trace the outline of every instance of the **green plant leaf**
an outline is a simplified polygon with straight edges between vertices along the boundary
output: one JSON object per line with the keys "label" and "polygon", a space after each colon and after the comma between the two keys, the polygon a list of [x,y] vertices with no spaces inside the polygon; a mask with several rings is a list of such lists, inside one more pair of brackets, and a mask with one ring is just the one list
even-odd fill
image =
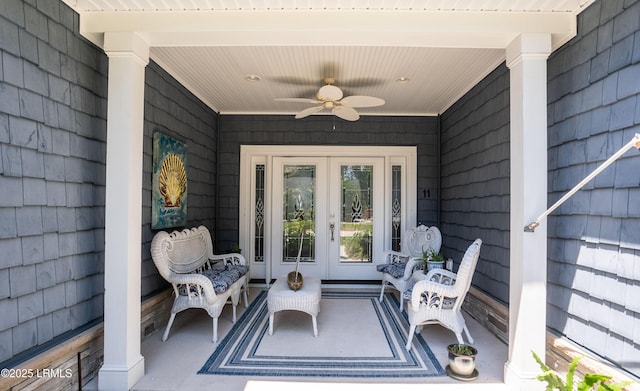
{"label": "green plant leaf", "polygon": [[591,390],[597,383],[601,383],[607,380],[611,379],[611,376],[607,376],[598,374],[589,374],[587,373],[582,381],[578,385],[578,391]]}
{"label": "green plant leaf", "polygon": [[540,366],[543,371],[549,371],[550,369],[540,358],[533,350],[532,352],[533,356],[536,361]]}
{"label": "green plant leaf", "polygon": [[607,384],[602,381],[599,385],[598,389],[596,390],[601,391],[621,391],[627,386],[633,383],[632,381],[628,381],[612,384]]}
{"label": "green plant leaf", "polygon": [[581,358],[582,357],[577,357],[572,360],[572,361],[568,368],[568,371],[566,377],[566,389],[569,390],[573,390],[574,388],[574,376],[579,362]]}
{"label": "green plant leaf", "polygon": [[567,389],[563,381],[556,373],[552,371],[548,371],[539,376],[538,380],[547,382],[547,386],[546,389],[551,391],[555,390],[559,390],[563,391],[567,390]]}
{"label": "green plant leaf", "polygon": [[[569,366],[565,384],[560,376],[546,365],[532,350],[533,357],[540,366],[543,373],[537,376],[537,379],[547,383],[546,391],[553,391],[557,390],[561,391],[574,391],[575,375],[578,363],[581,357],[575,357]],[[625,387],[635,382],[629,381],[612,384],[604,383],[613,377],[600,374],[585,374],[584,379],[577,384],[577,391],[584,391],[592,390],[594,386],[598,385],[597,391],[623,391]]]}
{"label": "green plant leaf", "polygon": [[473,347],[469,345],[463,344],[453,344],[449,346],[448,347],[448,351],[453,354],[457,355],[461,355],[472,356],[477,353]]}
{"label": "green plant leaf", "polygon": [[567,389],[563,381],[558,374],[549,368],[540,358],[536,353],[532,351],[533,356],[536,361],[544,372],[537,377],[538,381],[539,380],[547,383],[546,391],[560,390],[563,391],[567,390]]}

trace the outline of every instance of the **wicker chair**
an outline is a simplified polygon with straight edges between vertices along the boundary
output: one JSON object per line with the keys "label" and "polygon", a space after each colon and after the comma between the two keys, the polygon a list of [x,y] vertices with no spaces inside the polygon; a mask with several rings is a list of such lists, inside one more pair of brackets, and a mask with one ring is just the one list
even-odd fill
{"label": "wicker chair", "polygon": [[153,260],[162,277],[173,285],[175,297],[170,318],[162,339],[165,342],[177,313],[190,308],[200,308],[206,310],[213,319],[213,342],[217,342],[217,329],[218,319],[226,303],[230,300],[233,308],[233,315],[232,322],[236,322],[236,308],[242,290],[244,292],[245,306],[248,305],[247,290],[247,278],[248,270],[244,256],[237,254],[213,255],[210,233],[205,226],[169,233],[162,231],[157,233],[154,237],[151,244],[151,252]]}
{"label": "wicker chair", "polygon": [[476,239],[467,249],[462,260],[457,274],[451,272],[444,269],[432,269],[423,280],[416,282],[411,291],[410,298],[407,308],[407,312],[410,325],[406,349],[410,349],[414,332],[420,332],[422,325],[437,323],[454,331],[459,344],[463,344],[462,331],[464,331],[470,343],[474,343],[461,312],[461,306],[470,287],[482,243],[481,239]]}
{"label": "wicker chair", "polygon": [[402,299],[403,293],[412,287],[414,282],[411,276],[415,270],[424,266],[424,262],[414,259],[422,256],[422,252],[431,248],[434,252],[439,252],[442,242],[442,237],[438,228],[434,226],[428,227],[421,225],[405,232],[401,249],[403,252],[388,251],[385,255],[385,263],[377,266],[377,270],[382,272],[382,286],[379,299],[382,303],[385,288],[389,283],[400,292],[400,303],[399,307],[402,312],[404,299]]}

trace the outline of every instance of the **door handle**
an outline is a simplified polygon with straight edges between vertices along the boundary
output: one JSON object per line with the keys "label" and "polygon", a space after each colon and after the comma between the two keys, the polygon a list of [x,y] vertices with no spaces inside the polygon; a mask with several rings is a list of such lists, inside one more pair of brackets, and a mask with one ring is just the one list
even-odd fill
{"label": "door handle", "polygon": [[334,240],[334,237],[335,223],[330,223],[330,228],[331,234],[330,239],[333,243]]}

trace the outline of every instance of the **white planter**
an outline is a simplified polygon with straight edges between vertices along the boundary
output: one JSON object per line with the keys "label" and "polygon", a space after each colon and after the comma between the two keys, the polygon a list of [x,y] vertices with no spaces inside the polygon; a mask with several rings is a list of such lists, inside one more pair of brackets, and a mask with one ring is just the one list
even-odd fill
{"label": "white planter", "polygon": [[453,344],[448,346],[448,356],[449,366],[452,372],[462,377],[468,377],[472,376],[475,370],[475,362],[478,351],[473,347],[469,345],[465,345],[471,350],[471,355],[463,354],[458,354],[452,351],[452,347],[458,346],[458,344]]}
{"label": "white planter", "polygon": [[434,269],[440,269],[444,268],[444,262],[437,262],[427,261],[427,272]]}

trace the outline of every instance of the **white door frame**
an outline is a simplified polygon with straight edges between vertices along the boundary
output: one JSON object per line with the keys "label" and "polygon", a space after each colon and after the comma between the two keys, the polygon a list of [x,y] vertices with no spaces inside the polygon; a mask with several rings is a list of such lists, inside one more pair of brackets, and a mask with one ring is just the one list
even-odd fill
{"label": "white door frame", "polygon": [[[310,146],[302,145],[298,146],[278,145],[241,145],[240,152],[239,231],[239,242],[244,254],[251,266],[251,278],[263,278],[267,281],[271,281],[271,259],[266,259],[261,263],[253,263],[253,239],[255,232],[255,193],[252,186],[255,182],[255,164],[265,164],[265,195],[264,206],[271,205],[273,157],[282,156],[318,156],[381,157],[385,159],[385,183],[391,183],[391,168],[394,164],[403,166],[402,201],[402,220],[401,233],[409,227],[415,226],[417,221],[417,146]],[[384,249],[389,250],[391,246],[390,224],[385,224]],[[271,254],[271,232],[266,232],[264,253],[266,257]],[[266,207],[264,212],[265,226],[271,227],[272,217],[271,208]],[[385,219],[390,218],[392,207],[390,197],[385,200]]]}

